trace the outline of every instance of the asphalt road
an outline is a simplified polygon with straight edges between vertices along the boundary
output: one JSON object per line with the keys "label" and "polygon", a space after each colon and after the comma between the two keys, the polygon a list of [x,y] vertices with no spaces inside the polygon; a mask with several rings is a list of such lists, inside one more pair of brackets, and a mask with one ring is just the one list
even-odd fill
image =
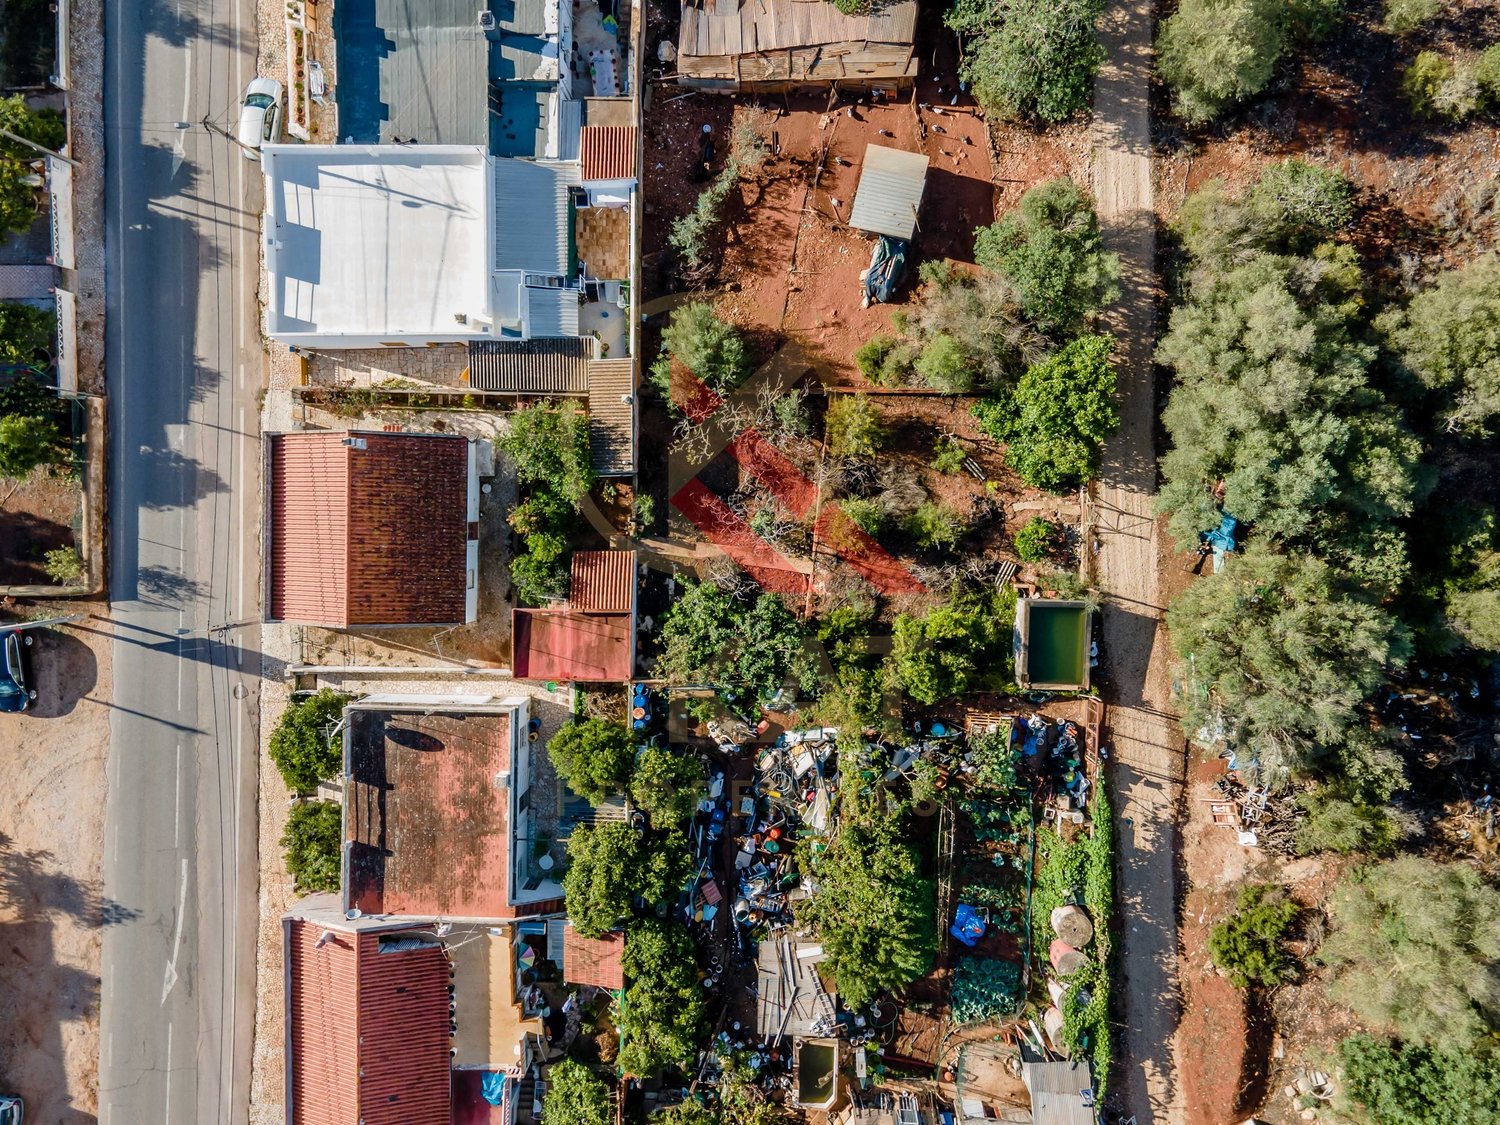
{"label": "asphalt road", "polygon": [[121,918],[106,928],[102,947],[100,1109],[104,1123],[234,1123],[246,1120],[253,1025],[256,902],[255,727],[260,669],[256,550],[259,495],[257,402],[264,368],[253,307],[260,176],[230,141],[197,125],[205,115],[232,127],[237,99],[255,64],[254,5],[246,0],[180,0],[175,4],[106,4],[107,377],[110,394],[111,609],[117,633],[103,868],[105,894]]}

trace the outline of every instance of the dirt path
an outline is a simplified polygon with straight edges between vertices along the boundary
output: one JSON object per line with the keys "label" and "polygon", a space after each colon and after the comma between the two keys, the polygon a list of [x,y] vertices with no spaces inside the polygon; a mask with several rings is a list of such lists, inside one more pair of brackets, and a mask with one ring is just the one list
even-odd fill
{"label": "dirt path", "polygon": [[1132,0],[1113,6],[1100,27],[1109,59],[1098,76],[1092,132],[1092,188],[1107,240],[1122,261],[1122,297],[1109,317],[1120,346],[1121,429],[1107,447],[1096,493],[1094,578],[1106,597],[1104,639],[1120,848],[1118,880],[1122,920],[1121,951],[1124,1028],[1117,1099],[1136,1122],[1181,1122],[1184,1110],[1172,1052],[1179,1011],[1176,963],[1176,823],[1183,765],[1182,739],[1169,713],[1167,659],[1158,576],[1161,547],[1152,507],[1156,476],[1151,352],[1154,338],[1155,230],[1150,139],[1150,88],[1152,9],[1149,0]]}

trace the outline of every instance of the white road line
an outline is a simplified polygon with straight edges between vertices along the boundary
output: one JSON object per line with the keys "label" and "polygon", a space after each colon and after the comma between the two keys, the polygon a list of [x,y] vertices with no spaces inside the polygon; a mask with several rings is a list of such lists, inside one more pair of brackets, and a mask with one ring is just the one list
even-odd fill
{"label": "white road line", "polygon": [[164,1105],[164,1125],[170,1125],[172,1101],[170,1094],[172,1078],[172,1057],[173,1025],[169,1020],[167,1031],[165,1068],[165,1088],[163,1097]]}
{"label": "white road line", "polygon": [[176,765],[174,811],[174,847],[181,848],[180,838],[182,818],[182,746],[180,742],[176,745]]}
{"label": "white road line", "polygon": [[111,857],[112,862],[118,862],[119,848],[120,820],[117,818],[113,827]]}
{"label": "white road line", "polygon": [[[165,970],[161,1004],[164,1006],[169,995],[178,978],[176,963],[181,944],[185,916],[188,875],[188,861],[185,856],[181,861],[181,870],[178,909],[171,955]],[[169,1022],[168,1054],[170,1060],[170,1040],[171,1026]]]}

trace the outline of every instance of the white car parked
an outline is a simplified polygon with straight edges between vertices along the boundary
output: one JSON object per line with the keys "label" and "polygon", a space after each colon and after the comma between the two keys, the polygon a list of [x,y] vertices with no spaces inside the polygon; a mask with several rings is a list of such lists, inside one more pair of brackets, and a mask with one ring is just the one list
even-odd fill
{"label": "white car parked", "polygon": [[248,83],[242,103],[236,134],[237,140],[248,158],[259,160],[258,151],[263,144],[275,143],[280,138],[283,86],[278,80],[257,76]]}

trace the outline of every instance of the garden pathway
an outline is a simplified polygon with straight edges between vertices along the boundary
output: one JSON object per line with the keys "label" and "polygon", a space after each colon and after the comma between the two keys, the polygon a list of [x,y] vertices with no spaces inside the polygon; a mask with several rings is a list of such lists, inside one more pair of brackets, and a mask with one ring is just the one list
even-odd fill
{"label": "garden pathway", "polygon": [[1094,581],[1104,594],[1103,640],[1118,838],[1117,896],[1120,903],[1123,1035],[1115,1050],[1117,1069],[1114,1102],[1139,1124],[1182,1121],[1183,1107],[1173,1048],[1180,1010],[1176,966],[1176,853],[1184,743],[1169,712],[1168,656],[1158,578],[1161,550],[1153,507],[1156,479],[1152,353],[1156,291],[1150,107],[1153,20],[1150,0],[1129,0],[1112,6],[1099,25],[1107,59],[1097,78],[1092,133],[1092,189],[1108,245],[1121,257],[1123,294],[1108,316],[1119,346],[1121,428],[1106,448],[1093,506],[1092,560]]}

